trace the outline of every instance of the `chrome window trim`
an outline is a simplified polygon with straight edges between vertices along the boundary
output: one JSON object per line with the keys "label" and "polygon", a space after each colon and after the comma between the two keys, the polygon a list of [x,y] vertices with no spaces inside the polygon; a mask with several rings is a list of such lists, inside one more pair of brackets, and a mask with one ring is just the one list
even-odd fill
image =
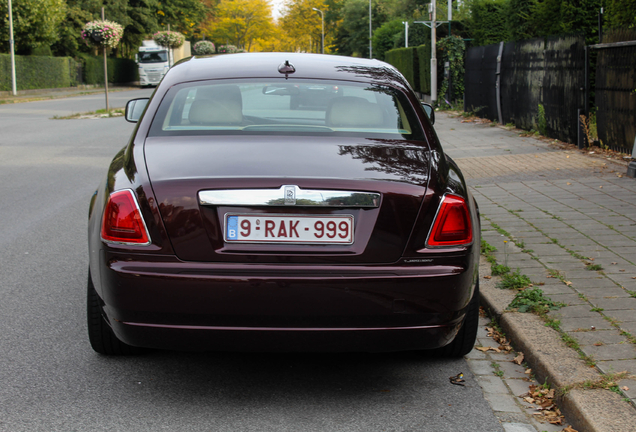
{"label": "chrome window trim", "polygon": [[231,206],[284,206],[307,207],[364,208],[377,208],[380,204],[381,193],[358,191],[303,189],[295,185],[284,185],[277,189],[236,189],[214,190],[203,190],[198,192],[199,201],[200,205]]}

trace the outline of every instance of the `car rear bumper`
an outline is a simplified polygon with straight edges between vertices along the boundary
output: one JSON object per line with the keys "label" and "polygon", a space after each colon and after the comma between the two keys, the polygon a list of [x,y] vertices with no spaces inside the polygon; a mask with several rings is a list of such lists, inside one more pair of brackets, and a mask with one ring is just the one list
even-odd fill
{"label": "car rear bumper", "polygon": [[459,265],[435,266],[346,266],[236,265],[182,262],[171,257],[129,256],[110,256],[102,261],[99,294],[104,303],[104,310],[110,324],[118,338],[132,346],[199,351],[221,350],[244,351],[392,351],[435,348],[449,343],[458,330],[473,292],[473,268]]}

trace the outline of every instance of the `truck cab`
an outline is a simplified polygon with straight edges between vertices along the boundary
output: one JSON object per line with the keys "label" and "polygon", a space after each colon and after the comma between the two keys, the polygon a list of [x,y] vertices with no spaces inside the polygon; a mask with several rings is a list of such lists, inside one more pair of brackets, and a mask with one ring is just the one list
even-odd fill
{"label": "truck cab", "polygon": [[169,54],[168,49],[158,46],[152,41],[143,41],[143,45],[139,48],[139,52],[136,56],[138,66],[140,86],[157,86],[170,67],[169,62]]}

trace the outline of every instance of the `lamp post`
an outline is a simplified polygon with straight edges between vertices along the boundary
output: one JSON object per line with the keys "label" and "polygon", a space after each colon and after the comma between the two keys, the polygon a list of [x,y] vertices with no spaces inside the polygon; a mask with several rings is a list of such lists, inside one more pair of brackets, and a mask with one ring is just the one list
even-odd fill
{"label": "lamp post", "polygon": [[314,7],[312,10],[319,12],[321,16],[322,26],[322,54],[324,54],[324,16],[323,11]]}
{"label": "lamp post", "polygon": [[13,32],[12,6],[11,0],[8,0],[8,4],[10,39],[10,55],[11,65],[12,87],[12,93],[14,96],[17,95],[16,77],[15,60],[15,53],[14,55],[15,48],[14,46],[15,44]]}

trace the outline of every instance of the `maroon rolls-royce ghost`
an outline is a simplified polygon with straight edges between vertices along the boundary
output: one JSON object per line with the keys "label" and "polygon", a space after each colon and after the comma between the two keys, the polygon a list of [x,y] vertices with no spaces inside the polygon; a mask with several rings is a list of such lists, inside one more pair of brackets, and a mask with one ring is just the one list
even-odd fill
{"label": "maroon rolls-royce ghost", "polygon": [[[421,104],[403,77],[391,66],[380,61],[310,54],[271,53],[193,57],[177,64],[168,72],[150,100],[129,101],[125,119],[138,123],[127,145],[113,158],[107,175],[91,200],[89,220],[88,330],[92,349],[102,354],[130,354],[146,348],[204,351],[374,351],[429,350],[441,355],[460,356],[471,350],[475,338],[478,314],[478,262],[480,238],[477,207],[456,164],[443,151],[432,126],[433,110]],[[304,88],[338,88],[320,103],[295,106],[289,102]]]}

